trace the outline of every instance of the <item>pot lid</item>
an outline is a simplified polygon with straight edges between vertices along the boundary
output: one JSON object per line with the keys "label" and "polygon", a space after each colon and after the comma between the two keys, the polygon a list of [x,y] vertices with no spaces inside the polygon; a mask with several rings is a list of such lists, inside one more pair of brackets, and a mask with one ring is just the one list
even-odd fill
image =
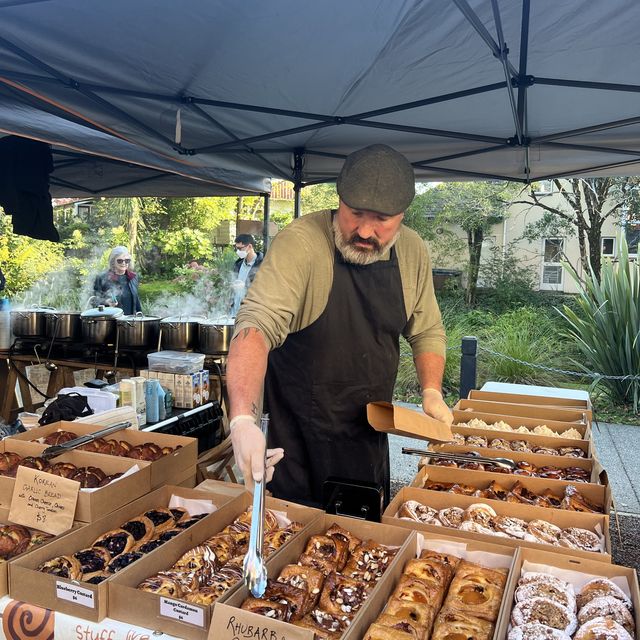
{"label": "pot lid", "polygon": [[222,316],[215,319],[209,319],[205,321],[200,323],[207,326],[232,326],[235,324],[235,320],[227,316]]}
{"label": "pot lid", "polygon": [[101,305],[98,307],[86,310],[81,313],[81,318],[102,318],[107,319],[116,318],[123,315],[123,310],[117,307],[109,307]]}
{"label": "pot lid", "polygon": [[190,315],[179,315],[167,317],[162,319],[161,322],[166,323],[201,323],[207,320],[206,316]]}
{"label": "pot lid", "polygon": [[40,313],[51,313],[56,311],[55,307],[46,306],[34,305],[29,307],[20,309],[15,309],[16,312],[27,313],[33,312]]}
{"label": "pot lid", "polygon": [[139,312],[133,315],[123,315],[118,317],[117,320],[118,322],[122,321],[123,322],[136,322],[159,321],[161,317],[153,316],[146,316]]}
{"label": "pot lid", "polygon": [[47,310],[46,312],[45,310],[45,315],[50,316],[80,316],[82,312],[76,311],[63,311],[51,310]]}

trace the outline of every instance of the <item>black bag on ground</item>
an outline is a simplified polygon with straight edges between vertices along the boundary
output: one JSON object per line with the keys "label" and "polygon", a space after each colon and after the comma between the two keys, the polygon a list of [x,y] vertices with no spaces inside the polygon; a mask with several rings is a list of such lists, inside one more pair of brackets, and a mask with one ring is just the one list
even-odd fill
{"label": "black bag on ground", "polygon": [[91,415],[95,412],[89,407],[87,397],[75,392],[67,394],[59,394],[57,398],[47,406],[38,422],[42,426],[63,420],[68,421],[72,421],[77,418]]}

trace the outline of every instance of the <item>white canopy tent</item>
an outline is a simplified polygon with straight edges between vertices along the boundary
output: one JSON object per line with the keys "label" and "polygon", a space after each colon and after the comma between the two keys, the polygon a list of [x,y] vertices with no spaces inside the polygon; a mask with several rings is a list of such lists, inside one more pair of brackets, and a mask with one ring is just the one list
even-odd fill
{"label": "white canopy tent", "polygon": [[347,153],[372,142],[390,143],[408,156],[422,180],[502,178],[524,182],[562,176],[640,174],[640,4],[635,0],[361,0],[289,0],[228,2],[224,0],[113,0],[97,3],[68,0],[0,0],[0,81],[36,101],[41,109],[57,112],[176,160],[191,171],[210,166],[292,180],[296,186],[334,180]]}

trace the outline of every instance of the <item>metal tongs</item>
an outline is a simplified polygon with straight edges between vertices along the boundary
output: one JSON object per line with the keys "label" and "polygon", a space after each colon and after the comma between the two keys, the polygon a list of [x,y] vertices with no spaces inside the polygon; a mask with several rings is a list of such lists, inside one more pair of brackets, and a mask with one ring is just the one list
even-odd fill
{"label": "metal tongs", "polygon": [[126,428],[132,426],[132,422],[122,422],[89,434],[87,434],[66,442],[64,444],[51,446],[45,449],[39,456],[45,459],[49,459],[60,455],[97,439]]}
{"label": "metal tongs", "polygon": [[[263,597],[267,584],[267,573],[264,561],[262,556],[264,536],[265,494],[266,468],[266,446],[265,453],[263,480],[256,481],[254,487],[249,546],[243,562],[243,573],[246,585],[253,596],[257,598]],[[262,414],[260,427],[266,441],[268,430],[269,414]]]}
{"label": "metal tongs", "polygon": [[473,451],[464,454],[460,453],[438,452],[402,447],[402,454],[421,456],[433,459],[446,459],[458,462],[477,462],[494,465],[500,468],[513,470],[516,469],[516,463],[510,459],[499,457],[493,458],[480,456],[477,452]]}

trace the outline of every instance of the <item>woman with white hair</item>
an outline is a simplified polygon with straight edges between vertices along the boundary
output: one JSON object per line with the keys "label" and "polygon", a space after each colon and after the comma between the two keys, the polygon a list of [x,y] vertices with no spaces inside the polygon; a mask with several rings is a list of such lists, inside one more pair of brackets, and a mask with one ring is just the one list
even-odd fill
{"label": "woman with white hair", "polygon": [[98,300],[98,304],[122,308],[125,315],[131,315],[141,310],[141,306],[138,291],[138,275],[132,271],[132,260],[128,249],[123,246],[116,246],[109,254],[109,269],[97,276],[94,282],[94,295]]}

